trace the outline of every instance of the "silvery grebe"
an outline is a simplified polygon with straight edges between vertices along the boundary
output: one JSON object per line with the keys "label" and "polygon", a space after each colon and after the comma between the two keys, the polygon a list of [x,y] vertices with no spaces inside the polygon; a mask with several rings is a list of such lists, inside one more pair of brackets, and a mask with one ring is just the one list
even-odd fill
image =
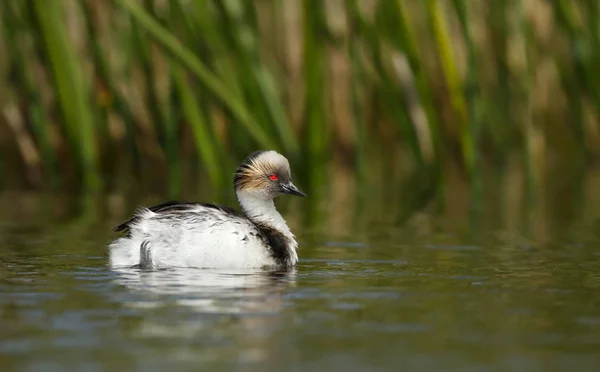
{"label": "silvery grebe", "polygon": [[283,193],[306,197],[292,182],[289,162],[285,157],[274,151],[255,151],[248,156],[237,169],[234,178],[234,189],[241,208],[241,214],[226,206],[203,203],[168,202],[139,210],[131,219],[115,227],[115,231],[125,232],[127,236],[119,238],[109,245],[110,266],[138,266],[142,268],[191,267],[202,268],[226,268],[237,269],[275,267],[293,267],[298,261],[296,240],[283,218],[276,210],[273,199]]}

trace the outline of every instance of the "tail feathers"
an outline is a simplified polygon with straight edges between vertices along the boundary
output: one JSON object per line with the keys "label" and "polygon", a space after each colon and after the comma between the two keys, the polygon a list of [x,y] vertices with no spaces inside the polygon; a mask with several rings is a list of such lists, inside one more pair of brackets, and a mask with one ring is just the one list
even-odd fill
{"label": "tail feathers", "polygon": [[144,240],[140,246],[140,260],[139,264],[140,268],[145,269],[152,268],[153,264],[151,254],[151,248],[150,243],[148,240]]}

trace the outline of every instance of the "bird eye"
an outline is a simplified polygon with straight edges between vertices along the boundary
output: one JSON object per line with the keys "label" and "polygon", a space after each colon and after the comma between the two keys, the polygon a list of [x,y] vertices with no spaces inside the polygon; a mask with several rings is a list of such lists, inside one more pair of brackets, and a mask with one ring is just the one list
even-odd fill
{"label": "bird eye", "polygon": [[275,174],[271,174],[270,176],[269,174],[269,179],[273,181],[274,181],[278,180],[278,176]]}

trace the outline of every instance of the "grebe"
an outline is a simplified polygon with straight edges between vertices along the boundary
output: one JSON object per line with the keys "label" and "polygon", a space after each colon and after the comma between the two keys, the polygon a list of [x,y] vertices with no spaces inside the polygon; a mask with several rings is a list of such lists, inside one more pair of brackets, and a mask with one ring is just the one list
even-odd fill
{"label": "grebe", "polygon": [[249,155],[236,170],[234,178],[234,189],[241,208],[241,214],[224,205],[202,203],[168,202],[140,210],[131,218],[112,230],[125,232],[127,236],[119,238],[109,245],[110,266],[138,266],[142,268],[157,268],[180,267],[244,269],[257,268],[287,268],[295,266],[298,260],[296,240],[283,218],[276,209],[273,199],[282,194],[307,196],[292,183],[289,162],[285,157],[274,151],[255,151]]}

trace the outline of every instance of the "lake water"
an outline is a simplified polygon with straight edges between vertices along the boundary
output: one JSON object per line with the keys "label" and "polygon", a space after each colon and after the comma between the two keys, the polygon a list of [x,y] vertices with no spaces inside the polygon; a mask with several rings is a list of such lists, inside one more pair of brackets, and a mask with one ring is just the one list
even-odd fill
{"label": "lake water", "polygon": [[[534,207],[531,225],[497,207],[505,202],[492,203],[477,219],[455,213],[423,213],[401,223],[390,220],[381,208],[357,213],[354,206],[317,223],[306,223],[296,199],[283,210],[299,240],[301,262],[294,272],[249,272],[186,270],[144,271],[136,269],[113,271],[106,265],[106,244],[117,236],[109,229],[132,211],[109,198],[98,202],[48,196],[4,194],[0,201],[0,363],[3,371],[85,371],[122,370],[133,371],[196,370],[385,371],[596,371],[600,366],[600,239],[594,212],[575,215],[547,204],[539,213]],[[446,209],[456,211],[462,200],[458,195]],[[586,195],[596,195],[593,188]]]}

